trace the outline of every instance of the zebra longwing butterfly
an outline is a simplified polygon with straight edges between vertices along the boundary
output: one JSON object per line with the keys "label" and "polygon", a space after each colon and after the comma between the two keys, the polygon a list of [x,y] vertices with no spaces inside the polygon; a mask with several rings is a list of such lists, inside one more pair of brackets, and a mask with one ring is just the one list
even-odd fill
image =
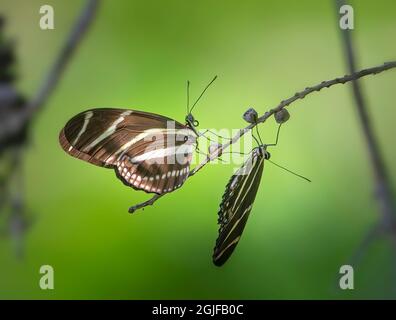
{"label": "zebra longwing butterfly", "polygon": [[266,151],[266,146],[262,145],[253,149],[250,156],[247,160],[230,179],[223,195],[218,214],[219,232],[213,254],[213,263],[217,266],[221,266],[226,262],[233,252],[239,241],[249,216],[251,210],[259,187],[264,165],[264,160],[270,158],[270,154]]}
{"label": "zebra longwing butterfly", "polygon": [[170,192],[182,186],[189,175],[192,156],[198,137],[202,135],[195,128],[200,124],[194,118],[191,112],[210,85],[216,80],[217,75],[205,88],[189,110],[189,82],[187,82],[187,114],[184,125],[174,120],[161,115],[140,111],[111,108],[93,109],[81,113],[73,117],[60,132],[59,140],[63,149],[72,156],[98,166],[114,169],[118,178],[126,185],[138,190],[142,190],[148,193],[154,193],[161,194]]}
{"label": "zebra longwing butterfly", "polygon": [[184,125],[164,116],[136,110],[114,109],[93,109],[81,113],[72,118],[61,131],[59,139],[62,147],[67,153],[77,158],[102,167],[115,169],[117,177],[126,185],[138,190],[142,190],[146,192],[160,194],[173,191],[184,183],[189,174],[189,168],[192,158],[193,146],[196,142],[197,134],[193,124],[194,120],[191,114],[186,118],[188,124]]}

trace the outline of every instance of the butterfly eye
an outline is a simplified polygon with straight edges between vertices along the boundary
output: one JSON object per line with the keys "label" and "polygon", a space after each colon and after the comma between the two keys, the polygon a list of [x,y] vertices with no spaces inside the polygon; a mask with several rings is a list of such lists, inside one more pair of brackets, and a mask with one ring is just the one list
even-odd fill
{"label": "butterfly eye", "polygon": [[198,120],[194,120],[193,123],[194,127],[198,127],[199,125],[199,121]]}
{"label": "butterfly eye", "polygon": [[152,136],[152,141],[156,141],[156,136]]}

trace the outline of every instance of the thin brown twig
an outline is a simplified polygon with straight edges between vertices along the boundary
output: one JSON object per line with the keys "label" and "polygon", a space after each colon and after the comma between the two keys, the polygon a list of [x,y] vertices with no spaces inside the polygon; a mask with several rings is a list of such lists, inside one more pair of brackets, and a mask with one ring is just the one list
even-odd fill
{"label": "thin brown twig", "polygon": [[[260,117],[258,119],[256,123],[253,123],[242,129],[228,142],[220,146],[209,154],[208,157],[199,164],[190,172],[189,177],[193,176],[207,164],[221,156],[222,152],[236,142],[246,133],[253,129],[257,125],[265,122],[269,118],[276,113],[300,99],[304,99],[308,95],[314,92],[318,92],[324,88],[328,88],[338,84],[343,84],[363,77],[369,75],[374,75],[379,73],[396,67],[396,61],[392,61],[379,66],[365,69],[350,74],[345,76],[322,82],[314,86],[308,87],[301,91],[296,93],[291,97],[280,102],[278,106],[266,112]],[[129,208],[129,212],[132,213],[139,209],[143,208],[154,203],[165,194],[160,195],[155,195],[150,199]]]}

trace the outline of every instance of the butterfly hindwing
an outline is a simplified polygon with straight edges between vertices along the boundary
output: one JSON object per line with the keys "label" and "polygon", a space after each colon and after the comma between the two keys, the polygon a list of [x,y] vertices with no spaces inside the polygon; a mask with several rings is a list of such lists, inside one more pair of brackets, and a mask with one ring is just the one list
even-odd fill
{"label": "butterfly hindwing", "polygon": [[241,168],[232,176],[227,185],[220,205],[218,222],[220,226],[219,233],[213,255],[213,261],[215,265],[220,266],[224,264],[233,252],[240,239],[248,218],[259,187],[264,165],[264,151],[259,147],[253,150],[251,155]]}
{"label": "butterfly hindwing", "polygon": [[164,164],[151,163],[143,161],[141,162],[134,162],[132,158],[127,155],[124,155],[117,164],[116,171],[117,176],[127,185],[137,189],[143,190],[147,192],[163,193],[170,192],[179,187],[185,182],[189,174],[189,164],[191,160],[189,160],[183,163],[166,163],[166,158]]}
{"label": "butterfly hindwing", "polygon": [[63,129],[60,134],[60,143],[64,150],[72,156],[96,165],[108,168],[114,168],[118,178],[131,187],[148,192],[162,193],[172,191],[183,183],[188,174],[192,156],[193,148],[196,138],[193,130],[169,118],[154,114],[140,111],[119,109],[92,109],[79,114],[72,118]]}

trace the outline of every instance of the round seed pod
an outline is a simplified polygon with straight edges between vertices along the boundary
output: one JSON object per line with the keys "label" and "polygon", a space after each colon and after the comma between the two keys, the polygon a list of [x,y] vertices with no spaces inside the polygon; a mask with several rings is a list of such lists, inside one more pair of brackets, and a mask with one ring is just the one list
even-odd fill
{"label": "round seed pod", "polygon": [[285,109],[281,109],[281,110],[275,113],[274,115],[275,119],[278,124],[281,124],[289,120],[290,116],[289,112]]}
{"label": "round seed pod", "polygon": [[256,110],[253,108],[249,108],[243,115],[243,119],[249,123],[256,123],[258,118],[258,114]]}

